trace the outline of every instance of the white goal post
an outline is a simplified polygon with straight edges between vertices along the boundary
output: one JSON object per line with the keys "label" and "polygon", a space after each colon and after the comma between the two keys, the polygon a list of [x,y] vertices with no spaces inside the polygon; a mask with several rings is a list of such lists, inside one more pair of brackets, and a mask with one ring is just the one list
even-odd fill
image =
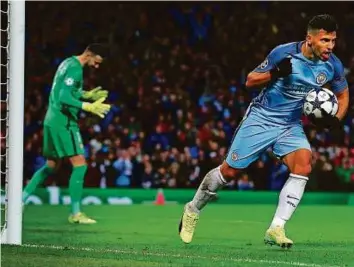
{"label": "white goal post", "polygon": [[5,192],[6,196],[5,207],[5,224],[1,236],[1,244],[22,245],[22,194],[23,172],[23,133],[24,111],[24,75],[25,53],[25,0],[9,0],[8,17],[8,54],[8,82],[7,86],[8,90],[8,98],[7,108],[8,112],[7,147],[7,167]]}

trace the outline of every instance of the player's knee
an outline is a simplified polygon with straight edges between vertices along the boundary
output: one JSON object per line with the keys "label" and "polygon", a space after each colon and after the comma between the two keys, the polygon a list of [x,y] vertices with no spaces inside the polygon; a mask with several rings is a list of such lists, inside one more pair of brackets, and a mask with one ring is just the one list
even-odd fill
{"label": "player's knee", "polygon": [[57,163],[55,160],[49,160],[49,158],[46,162],[46,166],[51,169],[55,170],[56,169],[58,164]]}
{"label": "player's knee", "polygon": [[311,164],[302,164],[300,165],[295,165],[293,170],[290,171],[294,174],[295,174],[303,176],[308,177],[308,176],[311,172],[312,171],[312,167]]}
{"label": "player's knee", "polygon": [[228,165],[226,161],[225,161],[221,164],[220,169],[220,171],[223,177],[226,181],[229,181],[235,178],[239,172],[239,170],[231,167],[231,166]]}
{"label": "player's knee", "polygon": [[86,162],[86,160],[84,156],[82,155],[75,155],[77,156],[72,156],[70,159],[70,161],[72,165],[73,167],[74,165],[74,167],[87,165]]}

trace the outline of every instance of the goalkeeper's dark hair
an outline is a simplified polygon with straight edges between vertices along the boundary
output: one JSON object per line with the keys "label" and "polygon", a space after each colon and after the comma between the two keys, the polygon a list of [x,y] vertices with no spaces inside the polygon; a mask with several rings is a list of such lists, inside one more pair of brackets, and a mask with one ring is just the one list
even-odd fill
{"label": "goalkeeper's dark hair", "polygon": [[104,44],[100,43],[93,43],[89,45],[88,45],[86,49],[86,51],[88,51],[96,55],[98,55],[102,57],[102,58],[106,58],[108,56],[109,52],[108,46]]}
{"label": "goalkeeper's dark hair", "polygon": [[334,17],[330,15],[326,14],[321,14],[323,15],[317,15],[312,18],[309,22],[307,28],[308,31],[319,30],[323,29],[324,30],[327,32],[333,32],[338,30],[338,25]]}

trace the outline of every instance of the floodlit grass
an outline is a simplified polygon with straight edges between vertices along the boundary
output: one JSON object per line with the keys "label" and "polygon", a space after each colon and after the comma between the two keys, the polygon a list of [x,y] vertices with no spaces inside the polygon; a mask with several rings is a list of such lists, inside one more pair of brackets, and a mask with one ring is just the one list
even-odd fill
{"label": "floodlit grass", "polygon": [[134,266],[138,267],[163,266],[261,266],[302,266],[306,267],[333,266],[354,266],[354,207],[346,206],[300,206],[293,218],[287,225],[287,235],[296,242],[291,250],[283,250],[277,247],[268,247],[263,244],[263,237],[275,210],[275,206],[263,205],[224,205],[216,204],[208,206],[202,213],[193,242],[188,245],[181,243],[178,234],[178,223],[183,209],[181,205],[154,206],[150,205],[115,206],[89,206],[84,208],[87,214],[98,220],[97,225],[72,225],[67,222],[68,206],[27,206],[24,214],[23,247],[2,245],[2,267],[23,267],[104,266]]}

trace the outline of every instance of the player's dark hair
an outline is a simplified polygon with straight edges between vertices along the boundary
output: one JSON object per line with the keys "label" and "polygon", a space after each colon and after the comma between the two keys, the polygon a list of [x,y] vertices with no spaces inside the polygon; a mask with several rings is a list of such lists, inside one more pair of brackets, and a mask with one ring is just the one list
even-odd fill
{"label": "player's dark hair", "polygon": [[338,25],[336,21],[333,16],[326,14],[321,14],[323,15],[318,15],[313,17],[309,22],[307,28],[308,31],[316,30],[320,30],[322,29],[326,31],[327,32],[333,32],[338,30]]}
{"label": "player's dark hair", "polygon": [[102,56],[100,57],[104,58],[108,56],[108,46],[104,44],[98,43],[93,43],[89,45],[88,45],[86,49],[86,51],[89,51],[94,54],[97,55]]}

